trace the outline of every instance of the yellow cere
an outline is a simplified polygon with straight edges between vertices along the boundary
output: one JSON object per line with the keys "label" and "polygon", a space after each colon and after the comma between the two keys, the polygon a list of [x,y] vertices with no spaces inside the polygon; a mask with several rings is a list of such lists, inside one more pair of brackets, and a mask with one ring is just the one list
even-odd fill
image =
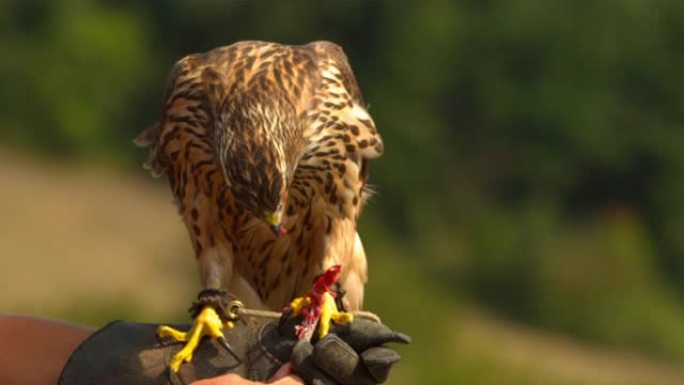
{"label": "yellow cere", "polygon": [[278,225],[280,222],[280,216],[276,213],[270,213],[265,216],[265,220],[268,224],[273,225]]}

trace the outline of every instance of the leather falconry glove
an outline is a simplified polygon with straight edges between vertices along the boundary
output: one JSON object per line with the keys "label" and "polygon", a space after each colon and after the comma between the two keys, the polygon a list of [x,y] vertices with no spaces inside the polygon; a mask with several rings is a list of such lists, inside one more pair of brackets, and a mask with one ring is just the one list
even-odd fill
{"label": "leather falconry glove", "polygon": [[[389,342],[410,343],[410,337],[393,331],[386,326],[361,314],[357,314],[352,323],[342,325],[332,324],[330,333],[319,340],[314,336],[311,342],[297,339],[294,326],[301,322],[301,317],[279,320],[273,317],[241,317],[226,334],[225,342],[232,348],[227,349],[218,341],[205,338],[199,345],[191,362],[182,364],[178,373],[174,373],[167,368],[170,358],[182,347],[182,343],[166,344],[156,338],[157,324],[144,324],[119,321],[111,323],[98,331],[81,344],[68,361],[61,374],[59,385],[112,384],[140,385],[145,384],[183,384],[232,372],[252,381],[266,381],[285,363],[292,362],[297,374],[309,384],[373,384],[386,382],[391,366],[401,358],[396,352],[383,345]],[[174,325],[180,330],[187,330],[191,325]]]}

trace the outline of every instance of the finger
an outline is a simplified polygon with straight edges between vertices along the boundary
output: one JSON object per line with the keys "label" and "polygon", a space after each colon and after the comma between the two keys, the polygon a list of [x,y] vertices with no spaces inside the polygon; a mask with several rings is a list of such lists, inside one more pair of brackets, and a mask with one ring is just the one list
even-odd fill
{"label": "finger", "polygon": [[337,334],[357,352],[361,352],[366,350],[371,347],[380,346],[388,342],[403,343],[410,343],[411,340],[409,336],[394,331],[385,325],[363,319],[356,319],[351,324],[345,325],[335,325],[335,333]]}
{"label": "finger", "polygon": [[188,385],[259,385],[259,383],[247,380],[235,374],[231,373],[216,377],[200,380],[193,382]]}
{"label": "finger", "polygon": [[292,375],[285,377],[275,382],[271,383],[273,385],[303,385],[304,383],[302,379],[296,376]]}
{"label": "finger", "polygon": [[294,373],[294,371],[291,364],[287,363],[282,366],[279,369],[270,379],[269,382],[274,382],[278,380]]}
{"label": "finger", "polygon": [[295,372],[293,366],[289,363],[281,366],[279,370],[273,375],[269,381],[269,383],[279,385],[287,385],[304,384],[303,380],[299,377],[294,374]]}
{"label": "finger", "polygon": [[292,362],[294,367],[297,372],[308,383],[312,383],[324,385],[336,385],[335,381],[317,367],[314,363],[311,356],[314,349],[312,345],[307,341],[301,340],[295,346],[292,353]]}
{"label": "finger", "polygon": [[390,370],[394,364],[398,362],[401,358],[399,354],[393,350],[382,347],[373,347],[361,353],[361,358],[364,365],[368,372],[377,383],[383,383],[387,380]]}
{"label": "finger", "polygon": [[314,347],[312,355],[314,364],[339,383],[349,383],[349,379],[357,366],[359,361],[359,356],[351,347],[334,334],[330,334],[319,341]]}
{"label": "finger", "polygon": [[[303,385],[304,381],[299,377],[295,375],[290,372],[290,374],[286,374],[279,378],[275,379],[278,373],[276,373],[269,384],[276,385]],[[283,366],[279,372],[285,367],[288,366],[288,368],[290,364]]]}

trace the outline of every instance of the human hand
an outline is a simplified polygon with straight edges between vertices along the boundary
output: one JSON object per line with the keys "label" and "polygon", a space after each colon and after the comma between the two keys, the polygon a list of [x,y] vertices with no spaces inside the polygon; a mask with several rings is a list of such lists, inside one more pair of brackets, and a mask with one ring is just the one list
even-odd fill
{"label": "human hand", "polygon": [[329,334],[313,344],[304,340],[298,341],[294,347],[291,356],[291,361],[297,372],[307,383],[326,385],[348,384],[367,385],[377,384],[385,382],[393,365],[400,360],[399,353],[383,345],[388,342],[410,343],[410,337],[393,331],[381,323],[362,319],[355,319],[351,324],[333,326],[334,333]]}
{"label": "human hand", "polygon": [[[176,343],[166,344],[156,340],[156,324],[141,324],[125,322],[115,322],[98,331],[76,350],[62,373],[60,385],[109,384],[147,385],[190,384],[196,385],[251,384],[268,383],[285,363],[291,362],[301,380],[288,376],[274,380],[281,384],[319,383],[324,384],[373,384],[385,382],[393,364],[399,360],[399,355],[383,345],[389,342],[409,342],[408,336],[394,332],[383,324],[358,316],[349,324],[341,325],[333,324],[329,335],[313,344],[297,339],[294,326],[301,320],[291,319],[281,326],[277,319],[258,317],[238,322],[226,334],[226,339],[237,355],[230,354],[216,341],[205,339],[198,347],[191,362],[183,364],[177,374],[169,370],[168,364],[170,357],[182,346]],[[181,330],[188,329],[188,325],[176,325]]]}
{"label": "human hand", "polygon": [[[194,382],[189,385],[258,385],[265,384],[262,382],[256,382],[245,379],[233,373],[228,374],[208,379],[205,379]],[[268,384],[277,385],[303,385],[304,383],[299,377],[293,374],[293,370],[291,364],[287,363],[281,367],[268,382]]]}

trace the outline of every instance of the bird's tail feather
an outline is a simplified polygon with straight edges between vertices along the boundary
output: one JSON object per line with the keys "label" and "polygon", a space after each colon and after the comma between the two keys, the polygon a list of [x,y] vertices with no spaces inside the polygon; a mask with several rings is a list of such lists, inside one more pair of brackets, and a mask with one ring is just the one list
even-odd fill
{"label": "bird's tail feather", "polygon": [[143,130],[133,141],[136,146],[143,148],[150,147],[149,155],[143,165],[144,168],[150,171],[153,176],[158,177],[164,174],[165,169],[159,160],[157,153],[157,144],[160,132],[160,124],[158,123]]}

